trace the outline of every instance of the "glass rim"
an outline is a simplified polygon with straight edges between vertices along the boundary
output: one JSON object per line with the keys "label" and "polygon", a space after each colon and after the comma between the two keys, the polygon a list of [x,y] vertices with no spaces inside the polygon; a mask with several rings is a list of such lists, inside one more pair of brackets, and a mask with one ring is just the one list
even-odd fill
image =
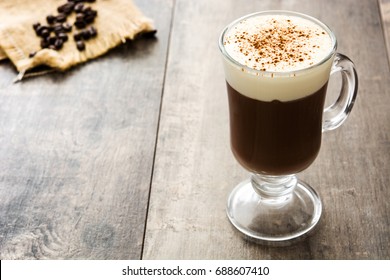
{"label": "glass rim", "polygon": [[[267,10],[265,11],[260,11],[245,15],[235,20],[226,26],[221,33],[219,39],[219,48],[223,56],[232,63],[237,66],[249,73],[259,74],[263,76],[268,74],[272,76],[276,74],[279,76],[290,76],[293,74],[298,74],[317,67],[325,63],[336,53],[337,45],[337,41],[336,37],[330,28],[326,24],[315,18],[306,14],[298,12],[285,10]],[[224,46],[224,39],[227,32],[232,28],[239,22],[246,19],[259,15],[273,15],[271,14],[280,15],[288,15],[297,16],[311,21],[323,28],[327,32],[331,39],[333,45],[331,51],[320,61],[314,64],[307,67],[295,70],[289,71],[281,71],[257,70],[242,64],[229,55]]]}

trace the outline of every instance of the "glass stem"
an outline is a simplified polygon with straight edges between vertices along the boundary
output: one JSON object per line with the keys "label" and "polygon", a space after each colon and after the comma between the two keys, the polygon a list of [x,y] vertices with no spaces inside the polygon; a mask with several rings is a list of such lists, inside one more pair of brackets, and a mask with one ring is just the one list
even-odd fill
{"label": "glass stem", "polygon": [[288,202],[291,198],[293,192],[298,180],[295,174],[289,175],[276,176],[257,174],[252,173],[251,180],[252,186],[255,191],[261,198],[263,203],[274,204],[282,204]]}

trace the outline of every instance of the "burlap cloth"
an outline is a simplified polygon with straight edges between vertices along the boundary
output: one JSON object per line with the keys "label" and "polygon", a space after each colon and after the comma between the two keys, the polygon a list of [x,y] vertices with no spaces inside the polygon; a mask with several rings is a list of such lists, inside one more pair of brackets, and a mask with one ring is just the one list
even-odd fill
{"label": "burlap cloth", "polygon": [[[57,7],[67,2],[67,0],[0,0],[0,60],[9,58],[19,72],[19,78],[23,77],[25,72],[39,65],[46,65],[52,68],[60,70],[65,70],[75,65],[99,56],[118,45],[125,42],[128,39],[133,39],[138,34],[142,32],[149,32],[155,30],[152,21],[144,15],[135,5],[131,0],[98,0],[93,3],[85,3],[85,6],[89,6],[99,13],[91,25],[97,28],[98,34],[95,38],[88,40],[84,51],[79,51],[77,48],[73,38],[73,34],[78,31],[74,25],[69,35],[69,40],[65,42],[61,50],[41,49],[40,44],[41,38],[37,36],[32,26],[34,23],[39,22],[43,25],[48,25],[46,21],[46,16],[50,14],[57,15]],[[72,13],[68,18],[67,22],[74,23],[75,13]],[[31,52],[36,52],[35,56],[29,57]]]}

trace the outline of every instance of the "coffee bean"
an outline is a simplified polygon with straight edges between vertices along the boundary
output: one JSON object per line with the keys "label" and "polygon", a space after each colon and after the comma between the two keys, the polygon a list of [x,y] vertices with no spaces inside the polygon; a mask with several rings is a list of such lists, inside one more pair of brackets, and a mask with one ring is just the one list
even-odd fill
{"label": "coffee bean", "polygon": [[77,13],[76,16],[76,21],[84,21],[85,15],[82,13]]}
{"label": "coffee bean", "polygon": [[85,14],[87,14],[91,12],[92,10],[92,8],[88,6],[84,6],[83,10],[81,11]]}
{"label": "coffee bean", "polygon": [[55,42],[54,45],[56,49],[56,50],[60,50],[63,46],[63,40],[58,38]]}
{"label": "coffee bean", "polygon": [[38,22],[37,22],[33,24],[33,29],[36,31],[38,27],[39,27],[42,25]]}
{"label": "coffee bean", "polygon": [[56,18],[56,17],[52,15],[48,15],[46,18],[47,23],[49,24],[53,24],[55,22]]}
{"label": "coffee bean", "polygon": [[60,13],[56,18],[56,22],[65,22],[67,17],[66,14],[62,13]]}
{"label": "coffee bean", "polygon": [[84,21],[77,21],[73,24],[79,29],[82,29],[86,27],[86,22]]}
{"label": "coffee bean", "polygon": [[50,35],[50,31],[46,28],[44,29],[43,29],[40,36],[44,38],[48,37]]}
{"label": "coffee bean", "polygon": [[87,15],[85,18],[85,22],[88,24],[93,23],[95,18],[95,17],[91,15]]}
{"label": "coffee bean", "polygon": [[57,10],[59,13],[63,13],[68,15],[69,14],[72,12],[75,4],[73,2],[69,2],[67,3],[62,5],[57,8]]}
{"label": "coffee bean", "polygon": [[57,36],[60,34],[66,32],[62,29],[58,30],[54,31],[54,32],[56,35]]}
{"label": "coffee bean", "polygon": [[55,36],[51,36],[47,38],[48,43],[52,45],[54,45],[54,44],[57,39],[57,37]]}
{"label": "coffee bean", "polygon": [[84,4],[82,3],[77,3],[74,8],[74,11],[78,13],[83,11],[84,7]]}
{"label": "coffee bean", "polygon": [[44,26],[40,25],[35,29],[37,30],[35,30],[37,35],[40,36],[41,36],[43,30],[48,29]]}
{"label": "coffee bean", "polygon": [[50,44],[49,43],[46,39],[42,39],[40,45],[42,48],[47,48]]}
{"label": "coffee bean", "polygon": [[73,2],[74,3],[70,2],[65,5],[67,5],[67,9],[70,10],[71,13],[74,9],[75,3]]}
{"label": "coffee bean", "polygon": [[97,16],[97,10],[92,10],[86,14],[91,15],[95,17]]}
{"label": "coffee bean", "polygon": [[66,32],[70,32],[72,29],[72,25],[71,25],[68,23],[64,23],[62,26],[64,31]]}
{"label": "coffee bean", "polygon": [[64,12],[64,8],[62,4],[61,6],[58,7],[57,10],[59,13],[63,13]]}
{"label": "coffee bean", "polygon": [[97,36],[97,30],[94,26],[90,26],[88,30],[92,38]]}
{"label": "coffee bean", "polygon": [[49,36],[49,35],[51,31],[52,30],[48,28],[50,27],[44,26],[40,26],[37,30],[37,35],[41,37],[45,37]]}
{"label": "coffee bean", "polygon": [[83,30],[82,33],[82,38],[85,40],[87,40],[91,38],[91,35],[89,31],[87,30]]}
{"label": "coffee bean", "polygon": [[64,33],[60,33],[56,36],[64,42],[66,42],[68,39],[68,35]]}
{"label": "coffee bean", "polygon": [[75,41],[79,41],[82,40],[82,34],[80,31],[79,33],[75,33],[74,36],[73,35]]}
{"label": "coffee bean", "polygon": [[77,41],[76,44],[77,48],[79,51],[83,51],[85,48],[85,43],[82,41]]}
{"label": "coffee bean", "polygon": [[57,34],[64,32],[64,29],[62,24],[60,23],[56,23],[53,27],[53,31]]}
{"label": "coffee bean", "polygon": [[96,10],[88,9],[84,11],[85,19],[86,22],[88,23],[92,23],[97,15],[97,11]]}

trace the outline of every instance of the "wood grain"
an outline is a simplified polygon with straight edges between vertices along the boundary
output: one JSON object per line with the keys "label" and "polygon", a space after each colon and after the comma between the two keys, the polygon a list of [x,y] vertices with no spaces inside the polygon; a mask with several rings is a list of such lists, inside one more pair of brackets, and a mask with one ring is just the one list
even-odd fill
{"label": "wood grain", "polygon": [[[98,59],[64,73],[57,73],[12,84],[16,73],[9,62],[0,61],[0,259],[170,259],[390,259],[390,173],[390,112],[388,108],[390,79],[384,34],[388,34],[388,0],[370,1],[319,1],[233,1],[137,0],[136,2],[147,15],[155,19],[158,32],[157,40],[143,39],[123,46]],[[300,176],[320,192],[325,209],[318,232],[304,242],[285,248],[264,247],[246,241],[230,226],[225,213],[226,198],[233,187],[249,175],[235,161],[229,149],[228,112],[225,84],[216,40],[224,26],[239,16],[252,12],[267,9],[288,9],[310,14],[325,22],[334,30],[339,41],[339,51],[353,58],[359,74],[359,96],[349,120],[339,129],[324,135],[322,149],[315,163]],[[338,90],[337,77],[331,77],[330,90]],[[149,209],[147,203],[152,179]]]}
{"label": "wood grain", "polygon": [[157,39],[140,39],[122,46],[103,57],[75,68],[65,73],[57,73],[29,79],[13,85],[12,80],[16,74],[9,62],[1,62],[0,69],[0,259],[139,259],[141,255],[160,106],[173,1],[169,0],[163,1],[152,0],[147,2],[135,1],[146,15],[154,19],[159,32]]}
{"label": "wood grain", "polygon": [[[390,130],[389,90],[390,79],[385,46],[377,3],[373,1],[261,1],[193,1],[177,0],[175,10],[158,140],[146,232],[143,258],[148,259],[390,259],[390,206],[388,200],[390,196]],[[295,10],[313,15],[328,24],[334,31],[339,41],[339,51],[354,59],[359,75],[359,96],[349,120],[339,129],[324,135],[322,149],[315,163],[300,176],[315,187],[321,195],[325,208],[321,223],[316,234],[303,242],[287,248],[273,248],[260,246],[246,241],[230,226],[225,214],[226,199],[233,187],[249,175],[235,161],[229,149],[227,98],[221,62],[216,40],[224,26],[236,18],[256,10],[280,9]]]}
{"label": "wood grain", "polygon": [[390,60],[390,0],[378,0],[381,13],[382,20],[383,30],[385,37],[386,44],[387,48],[389,62]]}

